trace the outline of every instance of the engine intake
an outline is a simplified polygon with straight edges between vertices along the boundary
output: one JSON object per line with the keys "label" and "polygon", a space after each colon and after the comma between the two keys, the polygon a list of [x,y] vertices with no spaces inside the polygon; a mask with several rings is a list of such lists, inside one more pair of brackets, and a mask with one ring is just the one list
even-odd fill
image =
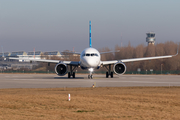
{"label": "engine intake", "polygon": [[67,65],[63,63],[60,63],[55,66],[55,70],[56,74],[60,76],[64,76],[67,72]]}
{"label": "engine intake", "polygon": [[120,74],[124,74],[126,71],[126,67],[124,63],[120,62],[119,62],[115,64],[113,68],[114,72],[118,75]]}

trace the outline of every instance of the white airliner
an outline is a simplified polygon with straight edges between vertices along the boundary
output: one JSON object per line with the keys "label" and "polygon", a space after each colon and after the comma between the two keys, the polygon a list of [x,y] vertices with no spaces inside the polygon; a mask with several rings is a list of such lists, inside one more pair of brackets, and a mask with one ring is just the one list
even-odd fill
{"label": "white airliner", "polygon": [[[92,73],[94,69],[98,69],[103,66],[107,69],[106,76],[107,79],[110,75],[110,77],[113,78],[113,72],[117,74],[117,75],[121,75],[125,73],[126,71],[126,65],[123,63],[130,62],[139,61],[157,59],[166,58],[170,58],[177,55],[178,54],[178,50],[176,55],[159,56],[153,57],[138,58],[126,59],[117,60],[105,61],[101,61],[101,54],[110,53],[108,52],[99,53],[99,51],[94,48],[92,48],[91,37],[91,21],[89,21],[89,48],[87,48],[81,53],[72,53],[75,54],[79,54],[80,56],[80,61],[66,61],[52,60],[36,59],[32,59],[14,58],[10,57],[9,59],[26,60],[42,62],[47,62],[48,64],[52,63],[56,63],[57,64],[55,67],[55,71],[57,75],[62,76],[66,75],[68,72],[68,78],[72,77],[75,78],[75,72],[74,72],[77,67],[81,67],[81,69],[90,71],[90,73],[88,76],[89,80],[93,78]],[[113,70],[112,72],[111,68],[111,65],[113,65]],[[68,69],[69,67],[69,71]]]}

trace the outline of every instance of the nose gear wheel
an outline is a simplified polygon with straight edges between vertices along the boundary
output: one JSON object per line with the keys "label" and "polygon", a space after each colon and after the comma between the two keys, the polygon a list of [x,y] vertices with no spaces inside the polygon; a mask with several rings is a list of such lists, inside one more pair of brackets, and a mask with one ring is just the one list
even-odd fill
{"label": "nose gear wheel", "polygon": [[91,70],[89,76],[88,74],[88,79],[93,79],[93,76]]}

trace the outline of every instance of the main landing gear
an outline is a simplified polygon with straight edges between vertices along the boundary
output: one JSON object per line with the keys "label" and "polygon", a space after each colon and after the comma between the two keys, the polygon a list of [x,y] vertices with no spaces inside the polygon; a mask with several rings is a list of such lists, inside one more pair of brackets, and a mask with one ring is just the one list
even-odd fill
{"label": "main landing gear", "polygon": [[113,77],[113,72],[111,70],[111,65],[106,66],[104,67],[107,69],[106,76],[107,79],[110,75],[112,79]]}
{"label": "main landing gear", "polygon": [[73,72],[76,68],[78,66],[74,66],[70,65],[70,72],[68,72],[68,78],[71,78],[71,75],[74,79],[75,77],[75,72]]}

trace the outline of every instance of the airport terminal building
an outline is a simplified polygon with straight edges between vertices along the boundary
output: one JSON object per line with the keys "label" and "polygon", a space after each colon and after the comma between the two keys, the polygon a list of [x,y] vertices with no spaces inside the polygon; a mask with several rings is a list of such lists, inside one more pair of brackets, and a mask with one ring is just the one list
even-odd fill
{"label": "airport terminal building", "polygon": [[0,67],[1,71],[3,69],[18,69],[23,68],[32,69],[34,65],[35,66],[36,66],[39,64],[36,62],[29,63],[31,62],[28,60],[16,60],[8,59],[8,57],[15,57],[29,59],[52,59],[50,58],[55,56],[58,57],[62,59],[64,58],[64,54],[63,56],[59,51],[46,52],[38,51],[27,52],[27,53],[24,51],[16,51],[14,52],[13,52],[9,53],[11,52],[0,53]]}

